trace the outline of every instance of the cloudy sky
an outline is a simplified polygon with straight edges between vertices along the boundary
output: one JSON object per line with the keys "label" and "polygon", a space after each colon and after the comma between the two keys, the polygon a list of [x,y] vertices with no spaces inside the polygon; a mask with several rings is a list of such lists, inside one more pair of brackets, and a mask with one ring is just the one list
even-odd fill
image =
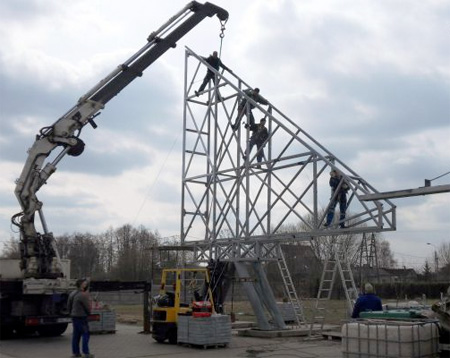
{"label": "cloudy sky", "polygon": [[[374,1],[322,0],[211,0],[229,11],[222,51],[222,61],[247,82],[260,88],[266,98],[379,191],[399,190],[424,186],[424,179],[432,179],[450,171],[450,3],[445,0]],[[77,232],[97,233],[126,224],[143,225],[168,237],[180,233],[181,154],[184,65],[184,46],[206,56],[220,47],[220,24],[217,18],[207,18],[110,103],[97,119],[98,128],[85,127],[82,137],[87,146],[82,156],[65,158],[49,181],[39,192],[49,228],[56,235]],[[10,224],[10,217],[20,210],[14,194],[14,181],[19,176],[29,148],[40,128],[53,123],[96,83],[145,44],[147,36],[185,6],[188,1],[120,0],[0,0],[0,169],[0,245],[18,235]],[[385,234],[400,265],[419,266],[433,254],[433,245],[450,241],[450,193],[393,200],[397,207],[397,231]],[[448,175],[431,182],[436,185],[450,183]]]}

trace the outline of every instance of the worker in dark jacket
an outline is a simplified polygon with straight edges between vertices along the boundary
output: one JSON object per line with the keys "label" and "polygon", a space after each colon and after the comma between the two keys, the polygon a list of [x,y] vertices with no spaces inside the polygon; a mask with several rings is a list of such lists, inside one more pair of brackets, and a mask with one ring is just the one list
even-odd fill
{"label": "worker in dark jacket", "polygon": [[370,283],[366,283],[364,288],[364,294],[358,298],[354,306],[353,312],[351,318],[359,318],[360,312],[371,311],[383,311],[382,303],[380,298],[374,294],[374,288]]}
{"label": "worker in dark jacket", "polygon": [[[254,118],[252,113],[252,109],[256,106],[248,101],[247,98],[243,97],[238,105],[237,113],[237,117],[234,124],[232,126],[233,130],[238,130],[240,121],[244,114],[248,116],[248,123],[246,124],[246,128],[251,127],[255,124]],[[243,91],[245,94],[255,102],[265,105],[268,105],[269,103],[266,99],[259,94],[261,89],[256,88],[254,89],[247,89]]]}
{"label": "worker in dark jacket", "polygon": [[[207,58],[203,57],[204,60],[212,67],[217,71],[219,71],[220,66],[221,67],[225,70],[232,72],[228,67],[224,65],[218,56],[218,55],[217,51],[214,51],[212,55],[211,55]],[[201,85],[198,90],[199,91],[195,91],[196,96],[198,96],[200,91],[201,93],[205,88],[208,83],[215,78],[215,74],[212,70],[208,68],[206,75]]]}
{"label": "worker in dark jacket", "polygon": [[89,283],[88,279],[78,279],[76,283],[77,290],[70,293],[68,300],[68,310],[72,319],[73,326],[72,345],[72,349],[73,357],[82,357],[80,353],[80,339],[82,339],[82,347],[83,357],[90,358],[94,357],[94,355],[90,354],[89,347],[90,331],[89,333],[88,317],[91,311],[90,299],[88,291]]}
{"label": "worker in dark jacket", "polygon": [[[253,133],[249,140],[249,144],[247,150],[247,155],[251,155],[250,154],[254,145],[258,146],[257,147],[257,163],[261,163],[264,156],[264,150],[263,150],[265,143],[269,136],[268,129],[265,127],[266,119],[262,118],[259,124],[255,124],[250,128]],[[260,165],[257,165],[257,168],[260,169]],[[246,158],[244,155],[244,161]]]}
{"label": "worker in dark jacket", "polygon": [[349,187],[347,183],[343,178],[341,174],[338,170],[335,169],[330,172],[330,177],[329,184],[331,188],[331,203],[330,203],[327,215],[326,222],[324,225],[326,227],[330,226],[333,220],[335,209],[338,202],[339,204],[340,212],[339,225],[342,229],[346,227],[344,221],[346,216],[347,204],[347,194]]}

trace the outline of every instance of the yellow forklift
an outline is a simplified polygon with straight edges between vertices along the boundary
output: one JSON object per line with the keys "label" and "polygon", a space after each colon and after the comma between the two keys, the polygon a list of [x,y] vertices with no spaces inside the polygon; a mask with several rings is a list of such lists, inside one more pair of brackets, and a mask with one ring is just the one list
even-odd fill
{"label": "yellow forklift", "polygon": [[163,269],[162,274],[159,295],[154,298],[154,303],[152,311],[152,336],[157,342],[162,343],[167,339],[171,344],[177,344],[177,325],[178,315],[208,316],[215,312],[213,298],[210,283],[209,268],[178,268],[176,269]]}

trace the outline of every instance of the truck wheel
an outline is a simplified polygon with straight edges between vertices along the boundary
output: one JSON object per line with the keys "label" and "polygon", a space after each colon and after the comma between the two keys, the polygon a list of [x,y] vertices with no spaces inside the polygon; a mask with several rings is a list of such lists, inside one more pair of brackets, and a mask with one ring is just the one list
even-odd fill
{"label": "truck wheel", "polygon": [[0,327],[0,340],[9,339],[13,337],[14,335],[14,329],[12,326],[6,325],[4,325]]}
{"label": "truck wheel", "polygon": [[42,326],[38,328],[38,332],[40,336],[53,337],[62,335],[66,330],[68,326],[68,323],[63,323],[59,324],[45,326]]}
{"label": "truck wheel", "polygon": [[16,337],[23,337],[30,336],[35,334],[37,330],[37,328],[33,326],[26,326],[23,324],[19,324],[15,326],[14,327],[14,333]]}
{"label": "truck wheel", "polygon": [[170,344],[177,344],[177,330],[172,328],[168,333],[168,339]]}

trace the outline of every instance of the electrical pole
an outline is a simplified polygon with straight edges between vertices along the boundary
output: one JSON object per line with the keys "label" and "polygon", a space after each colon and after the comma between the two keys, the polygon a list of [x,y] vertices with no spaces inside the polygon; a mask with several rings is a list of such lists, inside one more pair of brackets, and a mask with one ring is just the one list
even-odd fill
{"label": "electrical pole", "polygon": [[437,275],[439,268],[439,264],[438,260],[437,249],[435,245],[431,243],[427,243],[427,245],[429,245],[433,247],[434,249],[434,255],[435,267],[435,271],[436,275]]}

